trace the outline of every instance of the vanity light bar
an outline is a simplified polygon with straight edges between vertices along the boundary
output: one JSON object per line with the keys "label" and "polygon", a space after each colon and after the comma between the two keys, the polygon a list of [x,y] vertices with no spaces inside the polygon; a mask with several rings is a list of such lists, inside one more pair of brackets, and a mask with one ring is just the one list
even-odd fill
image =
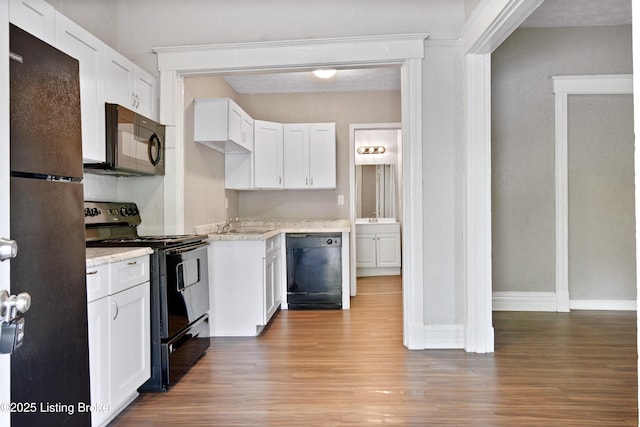
{"label": "vanity light bar", "polygon": [[386,148],[383,146],[361,146],[357,148],[357,153],[360,154],[382,154],[386,152]]}

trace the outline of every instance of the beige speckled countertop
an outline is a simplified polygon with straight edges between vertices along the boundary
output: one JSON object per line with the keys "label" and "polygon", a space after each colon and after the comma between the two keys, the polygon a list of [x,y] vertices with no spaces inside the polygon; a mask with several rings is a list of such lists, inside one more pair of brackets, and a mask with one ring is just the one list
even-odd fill
{"label": "beige speckled countertop", "polygon": [[[216,233],[217,226],[223,224],[208,224],[194,227],[194,233],[199,234],[209,234],[209,241],[232,240],[262,240],[267,239],[280,233],[291,233],[342,232],[350,232],[351,224],[349,219],[340,219],[320,220],[314,219],[278,220],[257,220],[243,219],[239,222],[233,224],[231,228],[241,231],[239,232],[220,234]],[[251,231],[243,235],[242,229]]]}
{"label": "beige speckled countertop", "polygon": [[86,266],[87,268],[134,258],[146,255],[153,253],[153,249],[146,247],[88,247],[86,250]]}

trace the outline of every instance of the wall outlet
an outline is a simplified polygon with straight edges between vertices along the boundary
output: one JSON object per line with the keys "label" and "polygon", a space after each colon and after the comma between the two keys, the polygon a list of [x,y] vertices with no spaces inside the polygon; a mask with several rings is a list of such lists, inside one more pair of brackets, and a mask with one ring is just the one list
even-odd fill
{"label": "wall outlet", "polygon": [[229,200],[226,196],[225,198],[225,209],[228,209],[229,207]]}
{"label": "wall outlet", "polygon": [[344,195],[338,195],[337,200],[337,204],[340,205],[344,205]]}

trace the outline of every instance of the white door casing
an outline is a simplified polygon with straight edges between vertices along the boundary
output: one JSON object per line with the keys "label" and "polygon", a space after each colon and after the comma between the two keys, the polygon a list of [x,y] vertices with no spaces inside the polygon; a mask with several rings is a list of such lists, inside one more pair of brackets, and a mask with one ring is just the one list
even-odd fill
{"label": "white door casing", "polygon": [[570,312],[569,283],[569,256],[568,167],[568,95],[600,95],[633,94],[633,76],[629,74],[619,75],[593,75],[553,76],[553,90],[555,94],[555,224],[556,236],[555,241],[556,255],[555,287],[556,299],[556,312]]}
{"label": "white door casing", "polygon": [[467,172],[466,181],[465,236],[466,257],[465,261],[466,313],[465,350],[472,352],[494,352],[494,336],[492,322],[492,284],[491,229],[491,54],[544,0],[486,0],[479,3],[463,27],[461,37],[465,59],[466,101],[466,123],[465,128]]}
{"label": "white door casing", "polygon": [[236,71],[309,70],[322,66],[346,67],[402,64],[402,99],[403,155],[406,159],[403,170],[403,203],[405,207],[402,220],[407,238],[403,240],[404,344],[410,349],[424,349],[422,217],[422,76],[422,63],[424,55],[424,41],[429,34],[398,35],[247,43],[201,46],[156,48],[161,79],[160,121],[168,125],[165,138],[167,146],[165,185],[165,232],[180,234],[184,232],[184,212],[183,183],[184,167],[184,101],[182,96],[185,77],[205,73],[218,73]]}

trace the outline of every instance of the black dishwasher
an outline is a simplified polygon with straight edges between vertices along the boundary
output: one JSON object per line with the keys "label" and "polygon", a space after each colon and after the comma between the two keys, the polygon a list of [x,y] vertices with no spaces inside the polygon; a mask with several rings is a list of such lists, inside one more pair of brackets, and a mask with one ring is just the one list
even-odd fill
{"label": "black dishwasher", "polygon": [[287,292],[288,309],[342,309],[342,262],[341,233],[287,233],[286,238]]}

